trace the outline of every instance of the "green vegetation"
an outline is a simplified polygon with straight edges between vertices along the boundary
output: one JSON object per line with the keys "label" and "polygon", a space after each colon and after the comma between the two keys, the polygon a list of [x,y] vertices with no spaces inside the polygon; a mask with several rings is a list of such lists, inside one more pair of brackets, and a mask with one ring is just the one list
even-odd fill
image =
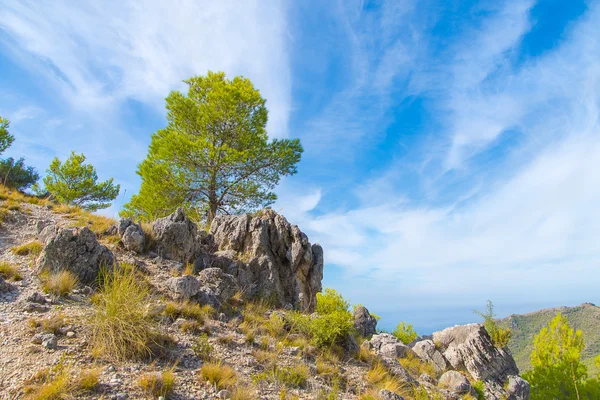
{"label": "green vegetation", "polygon": [[300,388],[305,387],[310,375],[310,369],[304,364],[300,363],[292,366],[279,366],[275,364],[273,365],[265,371],[257,374],[253,378],[253,382],[258,383],[263,381],[272,383],[277,387]]}
{"label": "green vegetation", "polygon": [[594,365],[594,358],[600,354],[600,331],[597,326],[600,319],[600,308],[589,303],[574,307],[563,307],[556,309],[547,309],[524,315],[514,315],[499,321],[498,325],[504,328],[511,327],[512,336],[508,346],[520,370],[525,371],[531,368],[529,357],[533,349],[534,336],[553,319],[558,311],[568,320],[570,326],[577,330],[581,330],[584,338],[584,347],[581,360],[587,367],[590,375],[597,375],[600,371],[600,365]]}
{"label": "green vegetation", "polygon": [[0,161],[0,183],[8,187],[23,191],[29,188],[37,182],[40,178],[39,174],[34,167],[26,166],[24,162],[24,158],[21,158],[15,161],[12,157]]}
{"label": "green vegetation", "polygon": [[42,252],[43,246],[41,242],[36,240],[24,244],[13,247],[11,250],[14,254],[22,256],[31,255],[36,257]]}
{"label": "green vegetation", "polygon": [[11,146],[15,139],[14,136],[10,134],[8,130],[11,123],[6,119],[0,116],[0,154],[4,152],[7,148]]}
{"label": "green vegetation", "polygon": [[93,298],[93,314],[90,320],[91,334],[91,343],[94,355],[105,359],[118,361],[132,359],[140,359],[160,353],[165,345],[165,338],[159,334],[151,315],[146,312],[146,306],[150,301],[150,289],[138,275],[133,266],[121,265],[121,268],[116,269],[112,274],[105,271],[102,272],[100,290]]}
{"label": "green vegetation", "polygon": [[497,347],[503,348],[507,347],[512,334],[510,328],[501,328],[495,319],[496,315],[494,312],[494,307],[492,302],[489,299],[486,306],[486,310],[482,312],[474,309],[474,313],[480,316],[484,319],[484,326],[486,330],[490,336],[492,340]]}
{"label": "green vegetation", "polygon": [[597,399],[600,395],[600,385],[597,379],[587,379],[587,368],[581,361],[581,355],[584,348],[583,335],[581,330],[575,330],[570,327],[566,318],[559,313],[535,336],[533,349],[530,358],[533,369],[522,375],[531,385],[531,400],[558,399]]}
{"label": "green vegetation", "polygon": [[5,279],[13,281],[18,281],[22,280],[22,277],[17,268],[15,265],[3,261],[1,262],[0,263],[0,276],[1,276]]}
{"label": "green vegetation", "polygon": [[206,361],[211,360],[212,352],[213,354],[214,349],[208,340],[208,337],[206,333],[201,333],[196,339],[192,345],[192,349],[195,355],[200,359]]}
{"label": "green vegetation", "polygon": [[96,368],[87,370],[83,370],[75,375],[71,367],[62,356],[59,362],[50,369],[45,369],[38,372],[28,383],[24,389],[25,394],[24,398],[30,400],[57,400],[77,398],[87,395],[95,390],[98,385],[101,370]]}
{"label": "green vegetation", "polygon": [[86,210],[93,211],[109,207],[111,203],[117,196],[120,189],[120,185],[115,185],[112,178],[100,183],[97,182],[98,178],[95,168],[89,164],[85,164],[85,155],[72,152],[69,158],[63,163],[56,157],[51,163],[43,180],[46,189],[58,202],[74,206],[80,207]]}
{"label": "green vegetation", "polygon": [[195,76],[186,81],[188,88],[187,95],[173,90],[166,100],[168,126],[153,134],[147,157],[139,166],[138,173],[142,180],[140,191],[124,208],[122,215],[134,217],[139,220],[152,220],[169,214],[182,205],[196,220],[205,220],[208,224],[219,212],[236,213],[249,211],[272,204],[277,197],[272,191],[282,176],[296,173],[296,165],[300,160],[302,149],[299,140],[275,139],[269,142],[266,130],[267,116],[265,101],[249,80],[240,76],[227,80],[224,73],[209,72],[206,76]]}
{"label": "green vegetation", "polygon": [[407,324],[401,321],[397,326],[392,332],[392,336],[393,335],[397,338],[403,343],[407,345],[417,338],[418,336],[414,330],[412,324]]}

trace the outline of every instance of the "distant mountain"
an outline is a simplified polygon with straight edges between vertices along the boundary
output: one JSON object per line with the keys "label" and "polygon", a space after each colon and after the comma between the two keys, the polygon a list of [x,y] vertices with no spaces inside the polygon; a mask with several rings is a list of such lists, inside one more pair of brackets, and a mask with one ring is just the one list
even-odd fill
{"label": "distant mountain", "polygon": [[542,310],[522,315],[512,315],[499,321],[501,327],[510,327],[512,331],[512,338],[509,343],[509,347],[521,372],[531,368],[529,357],[533,347],[534,336],[560,311],[567,319],[571,327],[582,330],[585,346],[583,356],[583,361],[588,367],[588,371],[590,375],[598,373],[598,368],[594,366],[593,358],[600,353],[600,308],[589,302],[575,307],[561,307]]}

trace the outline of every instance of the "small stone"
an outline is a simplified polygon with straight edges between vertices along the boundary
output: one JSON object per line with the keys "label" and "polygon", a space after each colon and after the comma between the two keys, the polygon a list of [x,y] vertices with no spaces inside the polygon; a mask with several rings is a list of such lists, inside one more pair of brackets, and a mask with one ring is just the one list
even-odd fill
{"label": "small stone", "polygon": [[66,337],[69,338],[74,338],[76,336],[75,332],[71,331],[70,331],[66,333]]}
{"label": "small stone", "polygon": [[56,349],[57,347],[57,337],[53,334],[45,334],[42,338],[42,343],[41,341],[42,346],[48,349]]}
{"label": "small stone", "polygon": [[229,399],[231,395],[231,393],[227,390],[222,390],[218,392],[217,397],[220,399]]}
{"label": "small stone", "polygon": [[49,307],[47,306],[35,303],[27,303],[24,308],[24,311],[29,312],[34,312],[43,313],[48,311]]}
{"label": "small stone", "polygon": [[37,292],[35,292],[29,296],[26,300],[31,303],[45,304],[47,301],[45,297],[39,293]]}

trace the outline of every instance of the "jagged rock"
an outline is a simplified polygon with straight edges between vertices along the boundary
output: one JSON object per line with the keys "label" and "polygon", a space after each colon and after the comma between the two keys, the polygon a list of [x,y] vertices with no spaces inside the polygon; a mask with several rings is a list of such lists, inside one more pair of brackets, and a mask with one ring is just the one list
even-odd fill
{"label": "jagged rock", "polygon": [[359,304],[354,310],[353,317],[354,323],[354,327],[357,331],[362,337],[368,337],[377,333],[376,329],[377,321],[375,317],[373,317],[365,307]]}
{"label": "jagged rock", "polygon": [[411,383],[415,386],[419,386],[419,384],[399,362],[398,358],[394,357],[384,356],[380,356],[379,358],[382,365],[385,367],[388,372],[403,382]]}
{"label": "jagged rock", "polygon": [[155,237],[156,252],[163,258],[174,260],[184,263],[194,262],[199,251],[202,236],[198,232],[197,225],[186,216],[183,209],[179,208],[176,212],[166,217],[158,219],[153,223],[153,230]]}
{"label": "jagged rock", "polygon": [[413,352],[420,358],[425,361],[433,363],[438,371],[444,371],[447,367],[446,361],[441,353],[437,350],[433,340],[423,340],[414,344],[412,348]]}
{"label": "jagged rock", "polygon": [[383,356],[387,357],[402,358],[406,357],[409,353],[413,353],[411,349],[394,336],[390,334],[386,333],[381,333],[372,337],[370,341],[367,341],[369,348],[376,353]]}
{"label": "jagged rock", "polygon": [[52,334],[47,334],[42,337],[42,340],[41,344],[44,348],[51,349],[56,349],[57,347],[58,341],[56,335]]}
{"label": "jagged rock", "polygon": [[39,293],[37,292],[35,292],[28,296],[26,300],[28,302],[41,304],[45,304],[47,301],[45,297]]}
{"label": "jagged rock", "polygon": [[187,300],[196,295],[200,291],[201,285],[197,278],[191,275],[183,275],[185,276],[171,278],[167,281],[167,285],[173,293],[175,298],[179,300]]}
{"label": "jagged rock", "polygon": [[235,277],[222,271],[220,268],[208,268],[199,272],[197,277],[200,287],[197,296],[200,303],[213,305],[214,307],[218,307],[236,294],[239,289]]}
{"label": "jagged rock", "polygon": [[379,398],[382,400],[403,400],[405,399],[401,396],[393,392],[383,389],[381,389],[379,393]]}
{"label": "jagged rock", "polygon": [[434,378],[428,374],[427,373],[423,373],[419,376],[418,380],[421,384],[426,383],[431,385],[435,385],[436,382]]}
{"label": "jagged rock", "polygon": [[465,394],[471,392],[471,386],[468,380],[465,376],[460,373],[456,371],[447,371],[440,377],[438,383],[438,387],[446,389],[458,394]]}
{"label": "jagged rock", "polygon": [[[509,397],[503,386],[509,381],[511,376],[518,376],[519,371],[513,358],[508,349],[502,349],[495,346],[484,327],[478,323],[461,326],[455,326],[433,334],[433,339],[440,351],[453,369],[467,371],[471,376],[473,380],[480,380],[485,382],[486,399],[499,399]],[[525,400],[529,398],[527,389],[519,389],[519,397],[514,397],[514,400]],[[528,383],[523,380],[517,384],[529,387]]]}
{"label": "jagged rock", "polygon": [[57,226],[48,226],[42,230],[39,236],[44,244],[43,250],[37,262],[37,272],[46,271],[57,272],[61,270],[67,270],[76,275],[80,283],[87,284],[95,284],[101,267],[112,268],[115,262],[115,258],[112,252],[105,246],[98,242],[95,234],[87,227],[79,229],[58,228]]}
{"label": "jagged rock", "polygon": [[143,230],[141,226],[137,224],[130,218],[127,218],[120,221],[118,229],[118,233],[121,237],[122,242],[124,247],[128,250],[132,251],[139,254],[143,253],[144,249],[145,241],[145,235]]}
{"label": "jagged rock", "polygon": [[321,247],[316,244],[311,246],[306,235],[296,226],[291,224],[282,216],[271,210],[264,210],[260,216],[252,217],[246,214],[239,216],[219,215],[212,222],[210,233],[219,251],[233,250],[236,254],[236,259],[242,262],[235,276],[239,285],[248,297],[273,299],[277,301],[281,307],[291,303],[293,308],[311,312],[315,309],[316,293],[320,291],[323,272],[323,252]]}
{"label": "jagged rock", "polygon": [[508,395],[508,400],[514,400],[529,399],[530,395],[530,383],[518,376],[509,376],[504,388]]}

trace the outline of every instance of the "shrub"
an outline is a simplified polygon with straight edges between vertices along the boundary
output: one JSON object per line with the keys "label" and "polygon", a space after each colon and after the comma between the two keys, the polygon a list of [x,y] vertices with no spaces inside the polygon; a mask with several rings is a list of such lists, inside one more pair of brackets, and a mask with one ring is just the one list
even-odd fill
{"label": "shrub", "polygon": [[154,397],[155,398],[161,396],[166,398],[172,391],[175,381],[175,374],[170,370],[165,370],[167,371],[146,373],[141,376],[139,380],[139,385],[145,393]]}
{"label": "shrub", "polygon": [[23,157],[15,161],[12,157],[8,158],[0,161],[0,182],[5,186],[23,191],[29,188],[39,180],[39,174],[34,167],[29,166],[25,166]]}
{"label": "shrub", "polygon": [[194,353],[199,359],[207,361],[211,359],[211,356],[214,349],[208,340],[206,333],[202,333],[197,337],[196,341],[192,344],[192,349]]}
{"label": "shrub", "polygon": [[5,279],[14,281],[18,281],[22,280],[22,277],[18,271],[17,267],[9,263],[5,262],[0,262],[0,276],[4,277]]}
{"label": "shrub", "polygon": [[49,273],[45,272],[40,275],[44,292],[60,297],[62,297],[72,292],[78,283],[77,277],[72,272],[65,270],[54,273]]}
{"label": "shrub", "polygon": [[150,302],[150,290],[146,284],[139,280],[133,266],[127,266],[115,270],[111,275],[105,271],[101,271],[101,283],[99,293],[93,297],[93,314],[90,320],[91,332],[91,342],[94,354],[107,359],[119,361],[130,359],[139,359],[156,354],[164,349],[164,338],[158,334],[152,318],[145,310],[145,306]]}
{"label": "shrub", "polygon": [[217,390],[232,388],[237,383],[237,375],[233,368],[221,363],[206,363],[201,367],[200,374],[200,379],[209,382],[215,386]]}
{"label": "shrub", "polygon": [[11,250],[14,254],[21,256],[31,255],[37,257],[41,253],[43,248],[43,244],[36,240],[37,241],[32,241],[28,243],[13,247]]}
{"label": "shrub", "polygon": [[337,311],[348,311],[350,305],[342,296],[342,295],[335,290],[330,288],[326,288],[324,293],[317,293],[316,298],[317,298],[316,309],[315,311],[319,314],[327,315],[333,313]]}
{"label": "shrub", "polygon": [[512,335],[512,334],[509,328],[500,328],[495,320],[496,315],[494,312],[494,307],[492,302],[489,299],[486,306],[486,311],[482,312],[480,311],[474,310],[474,313],[480,316],[484,319],[484,326],[486,330],[490,336],[492,340],[497,347],[503,348],[507,347]]}
{"label": "shrub", "polygon": [[401,321],[397,326],[391,333],[403,343],[407,345],[419,336],[417,334],[414,330],[412,324],[407,324]]}

